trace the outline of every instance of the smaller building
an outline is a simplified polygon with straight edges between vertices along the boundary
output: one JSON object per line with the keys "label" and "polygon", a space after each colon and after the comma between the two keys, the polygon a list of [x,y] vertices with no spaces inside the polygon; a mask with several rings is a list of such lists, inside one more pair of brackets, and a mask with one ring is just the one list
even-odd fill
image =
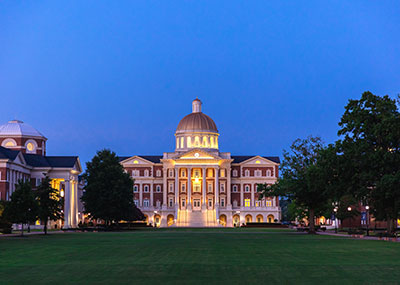
{"label": "smaller building", "polygon": [[46,156],[46,146],[47,138],[33,127],[19,120],[13,120],[0,126],[0,200],[9,200],[17,185],[19,180],[30,181],[34,190],[39,185],[44,177],[47,176],[51,178],[52,187],[59,190],[60,197],[64,197],[64,222],[58,221],[55,225],[66,228],[73,228],[77,226],[80,219],[78,211],[78,176],[82,171],[81,165],[78,156]]}

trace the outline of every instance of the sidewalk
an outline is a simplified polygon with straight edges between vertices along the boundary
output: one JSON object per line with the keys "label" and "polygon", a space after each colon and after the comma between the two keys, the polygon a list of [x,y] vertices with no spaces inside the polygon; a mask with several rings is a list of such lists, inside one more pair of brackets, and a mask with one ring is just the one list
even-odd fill
{"label": "sidewalk", "polygon": [[371,240],[377,240],[397,242],[400,242],[400,239],[395,240],[397,241],[389,240],[384,240],[383,238],[381,239],[377,237],[373,236],[365,236],[361,238],[357,237],[353,237],[353,236],[347,234],[343,234],[327,232],[318,232],[319,235],[323,235],[334,236],[350,238],[354,239]]}
{"label": "sidewalk", "polygon": [[[14,232],[16,233],[8,234],[0,234],[0,238],[5,237],[21,237],[21,233],[17,231]],[[28,232],[24,232],[23,236],[38,235],[44,235],[44,231],[33,231],[29,233]],[[47,235],[56,234],[65,233],[62,231],[48,231]]]}

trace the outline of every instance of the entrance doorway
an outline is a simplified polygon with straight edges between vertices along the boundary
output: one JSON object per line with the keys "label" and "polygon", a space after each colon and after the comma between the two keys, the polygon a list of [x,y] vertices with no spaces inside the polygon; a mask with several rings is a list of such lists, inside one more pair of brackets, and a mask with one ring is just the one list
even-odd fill
{"label": "entrance doorway", "polygon": [[201,210],[200,201],[202,200],[198,199],[193,199],[193,210]]}

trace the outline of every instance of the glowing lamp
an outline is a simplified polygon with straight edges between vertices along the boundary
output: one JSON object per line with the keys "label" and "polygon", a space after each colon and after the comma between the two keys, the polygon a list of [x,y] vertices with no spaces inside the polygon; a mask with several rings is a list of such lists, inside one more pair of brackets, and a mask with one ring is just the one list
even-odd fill
{"label": "glowing lamp", "polygon": [[61,190],[60,192],[60,196],[63,197],[64,197],[64,190]]}
{"label": "glowing lamp", "polygon": [[134,162],[134,164],[138,164],[139,163],[136,159]]}
{"label": "glowing lamp", "polygon": [[352,210],[351,207],[348,207],[347,210],[350,211]]}
{"label": "glowing lamp", "polygon": [[195,178],[195,182],[198,183],[199,182],[199,178]]}
{"label": "glowing lamp", "polygon": [[337,212],[337,208],[334,208],[333,211],[336,212]]}
{"label": "glowing lamp", "polygon": [[369,210],[369,206],[368,205],[364,207],[366,208],[364,209]]}

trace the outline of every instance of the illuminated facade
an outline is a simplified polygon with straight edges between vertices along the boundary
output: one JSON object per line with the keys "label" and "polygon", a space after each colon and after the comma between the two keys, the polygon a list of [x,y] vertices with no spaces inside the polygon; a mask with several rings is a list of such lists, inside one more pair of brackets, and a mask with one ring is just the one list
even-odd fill
{"label": "illuminated facade", "polygon": [[78,209],[78,176],[81,172],[81,165],[77,156],[46,156],[46,144],[47,138],[31,126],[21,121],[14,120],[0,126],[0,200],[9,200],[16,187],[19,180],[30,180],[34,190],[46,175],[52,179],[52,184],[53,188],[58,189],[60,197],[64,196],[64,221],[52,222],[51,226],[56,226],[67,228],[75,228],[81,219],[81,214]]}
{"label": "illuminated facade", "polygon": [[175,132],[175,151],[158,156],[145,156],[137,155],[129,157],[120,157],[120,162],[124,168],[135,180],[134,189],[134,198],[136,204],[146,216],[148,223],[158,226],[196,227],[237,226],[250,222],[275,222],[280,221],[281,213],[278,197],[271,197],[259,199],[256,188],[258,183],[274,184],[278,176],[279,157],[251,156],[235,156],[228,152],[219,152],[219,133],[214,121],[201,111],[202,103],[198,98],[192,102],[192,112],[181,120]]}

